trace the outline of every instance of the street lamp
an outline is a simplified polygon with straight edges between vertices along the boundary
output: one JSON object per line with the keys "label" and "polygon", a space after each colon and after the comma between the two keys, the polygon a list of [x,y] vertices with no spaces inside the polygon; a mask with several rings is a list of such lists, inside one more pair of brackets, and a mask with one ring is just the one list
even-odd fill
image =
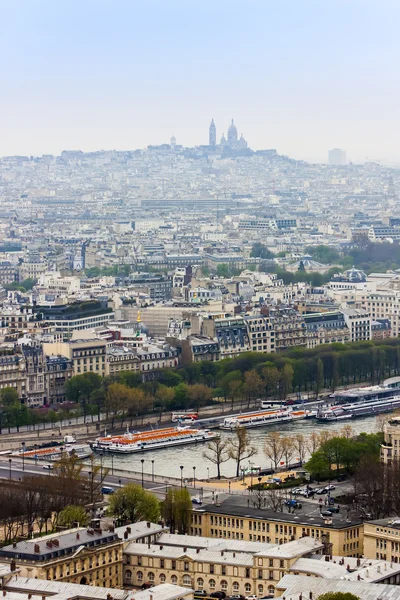
{"label": "street lamp", "polygon": [[22,448],[22,468],[23,472],[25,470],[24,467],[25,451],[26,443],[24,440],[21,444]]}
{"label": "street lamp", "polygon": [[38,444],[34,444],[35,454],[35,465],[37,465],[38,456],[37,455]]}
{"label": "street lamp", "polygon": [[113,476],[114,473],[114,456],[112,452],[111,454],[111,470]]}
{"label": "street lamp", "polygon": [[253,485],[253,473],[252,464],[249,460],[249,465],[251,481],[251,489]]}
{"label": "street lamp", "polygon": [[208,481],[210,477],[209,474],[209,467],[207,467],[207,477]]}
{"label": "street lamp", "polygon": [[196,470],[196,466],[193,466],[193,485],[195,490],[196,486],[196,479],[195,474]]}
{"label": "street lamp", "polygon": [[92,509],[93,511],[94,497],[94,488],[92,478],[92,471],[88,471],[88,476],[90,488],[90,493]]}
{"label": "street lamp", "polygon": [[154,474],[154,460],[155,459],[151,460],[152,466],[152,481],[154,482],[155,475]]}
{"label": "street lamp", "polygon": [[101,479],[101,483],[103,479],[103,453],[100,453],[100,460],[101,462],[100,467]]}
{"label": "street lamp", "polygon": [[183,486],[183,472],[184,466],[182,465],[180,466],[181,474],[181,489]]}
{"label": "street lamp", "polygon": [[143,489],[144,487],[144,459],[141,459],[141,483]]}
{"label": "street lamp", "polygon": [[11,481],[11,468],[12,460],[13,459],[9,458],[9,478]]}

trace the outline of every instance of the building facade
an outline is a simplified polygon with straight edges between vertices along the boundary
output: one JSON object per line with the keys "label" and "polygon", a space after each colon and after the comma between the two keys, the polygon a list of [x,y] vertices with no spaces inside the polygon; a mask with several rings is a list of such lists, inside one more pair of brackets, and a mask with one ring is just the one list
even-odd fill
{"label": "building facade", "polygon": [[222,506],[208,505],[193,511],[191,530],[192,535],[200,535],[222,539],[230,539],[280,544],[284,544],[292,540],[297,540],[305,536],[310,536],[327,544],[331,544],[331,554],[345,556],[363,556],[363,528],[361,520],[348,523],[341,519],[317,517],[310,519],[302,515],[301,519],[292,514],[286,514],[260,509],[238,506]]}
{"label": "building facade", "polygon": [[122,542],[115,532],[105,532],[100,529],[84,528],[78,528],[66,532],[50,535],[36,539],[22,541],[0,548],[0,559],[4,562],[13,562],[23,577],[28,577],[87,585],[93,585],[103,587],[122,587]]}

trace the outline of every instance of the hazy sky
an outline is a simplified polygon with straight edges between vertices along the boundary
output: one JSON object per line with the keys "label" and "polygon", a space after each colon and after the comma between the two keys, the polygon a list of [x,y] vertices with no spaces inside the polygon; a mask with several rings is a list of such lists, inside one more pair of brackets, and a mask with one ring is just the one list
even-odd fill
{"label": "hazy sky", "polygon": [[400,54],[400,0],[16,0],[0,0],[0,155],[58,153],[63,149],[129,149],[167,142],[172,134],[184,145],[207,143],[210,118],[215,118],[218,139],[227,129],[231,116],[253,149],[276,147],[279,152],[301,158],[323,160],[329,148],[342,146],[353,160],[380,159],[400,162],[399,132],[400,118],[399,58]]}

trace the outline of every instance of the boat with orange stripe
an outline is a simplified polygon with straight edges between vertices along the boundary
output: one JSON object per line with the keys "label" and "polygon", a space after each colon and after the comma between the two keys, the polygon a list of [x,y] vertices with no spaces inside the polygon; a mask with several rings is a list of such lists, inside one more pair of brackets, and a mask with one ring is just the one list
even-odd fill
{"label": "boat with orange stripe", "polygon": [[124,454],[140,452],[164,448],[172,446],[183,445],[195,443],[208,442],[216,437],[220,434],[204,429],[194,429],[190,427],[169,427],[169,428],[153,430],[144,432],[129,432],[129,430],[123,435],[101,437],[96,439],[92,446],[93,450]]}

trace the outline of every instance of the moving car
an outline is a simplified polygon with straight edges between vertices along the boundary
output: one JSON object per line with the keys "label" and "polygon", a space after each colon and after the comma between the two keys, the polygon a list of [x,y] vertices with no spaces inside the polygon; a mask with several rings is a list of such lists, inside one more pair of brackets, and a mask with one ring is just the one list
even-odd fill
{"label": "moving car", "polygon": [[44,464],[42,468],[46,470],[50,470],[49,471],[54,469],[54,466],[50,464],[46,464],[45,466]]}
{"label": "moving car", "polygon": [[115,492],[114,488],[107,486],[103,486],[101,489],[101,493],[105,495],[113,494]]}
{"label": "moving car", "polygon": [[202,503],[201,499],[200,499],[193,497],[191,501],[193,502],[191,503],[198,505],[202,505]]}
{"label": "moving car", "polygon": [[210,597],[214,598],[218,598],[218,599],[222,600],[226,598],[226,593],[222,591],[216,591],[211,594]]}

